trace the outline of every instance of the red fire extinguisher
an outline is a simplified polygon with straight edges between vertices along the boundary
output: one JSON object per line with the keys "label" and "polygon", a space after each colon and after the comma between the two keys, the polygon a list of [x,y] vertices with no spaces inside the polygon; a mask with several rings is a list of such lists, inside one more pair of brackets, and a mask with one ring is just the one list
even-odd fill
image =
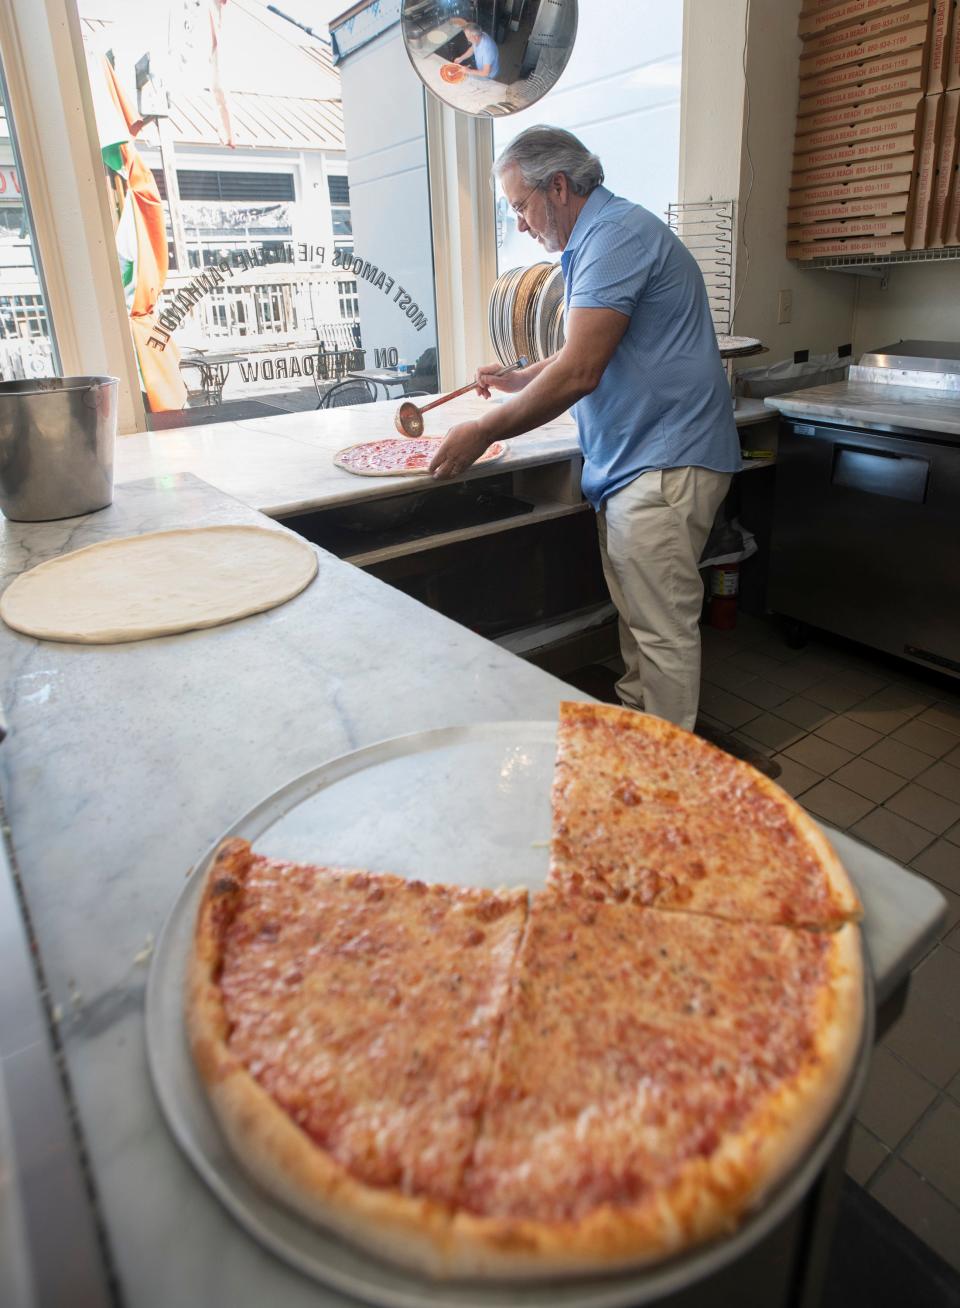
{"label": "red fire extinguisher", "polygon": [[730,630],[736,626],[737,601],[739,582],[739,562],[726,562],[712,566],[710,580],[709,621],[711,627],[722,630]]}

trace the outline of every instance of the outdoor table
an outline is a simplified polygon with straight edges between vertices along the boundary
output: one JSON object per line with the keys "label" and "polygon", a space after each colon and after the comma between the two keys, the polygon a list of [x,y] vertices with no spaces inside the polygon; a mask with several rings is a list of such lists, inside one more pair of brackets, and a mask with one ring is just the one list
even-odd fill
{"label": "outdoor table", "polygon": [[180,368],[193,367],[199,369],[201,389],[208,403],[220,404],[231,364],[236,363],[246,363],[249,355],[230,352],[220,352],[185,357],[180,359]]}

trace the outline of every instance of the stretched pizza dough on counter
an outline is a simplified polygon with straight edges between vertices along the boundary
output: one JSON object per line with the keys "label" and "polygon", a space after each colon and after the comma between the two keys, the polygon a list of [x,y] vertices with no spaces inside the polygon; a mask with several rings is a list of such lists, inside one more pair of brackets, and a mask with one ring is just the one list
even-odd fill
{"label": "stretched pizza dough on counter", "polygon": [[302,591],[317,573],[317,553],[306,541],[281,530],[241,525],[226,525],[155,532],[101,542],[44,562],[17,578],[0,597],[0,617],[9,627],[36,638],[79,643],[111,643],[135,641],[222,624],[278,606]]}

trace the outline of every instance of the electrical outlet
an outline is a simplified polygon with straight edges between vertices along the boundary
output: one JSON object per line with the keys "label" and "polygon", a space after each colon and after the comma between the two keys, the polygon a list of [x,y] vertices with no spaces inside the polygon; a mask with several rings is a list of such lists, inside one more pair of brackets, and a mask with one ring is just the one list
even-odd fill
{"label": "electrical outlet", "polygon": [[777,320],[778,324],[785,324],[790,323],[792,314],[792,290],[787,289],[778,291],[778,315]]}

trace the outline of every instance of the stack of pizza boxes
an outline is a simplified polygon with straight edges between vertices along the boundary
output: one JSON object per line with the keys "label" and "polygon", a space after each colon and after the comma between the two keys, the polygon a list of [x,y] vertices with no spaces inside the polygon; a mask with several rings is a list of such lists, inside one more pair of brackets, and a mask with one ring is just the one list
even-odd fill
{"label": "stack of pizza boxes", "polygon": [[894,252],[960,244],[960,184],[957,167],[960,126],[960,0],[803,0],[799,29],[803,44],[800,60],[800,94],[788,216],[788,257],[800,260],[849,255],[882,257]]}

